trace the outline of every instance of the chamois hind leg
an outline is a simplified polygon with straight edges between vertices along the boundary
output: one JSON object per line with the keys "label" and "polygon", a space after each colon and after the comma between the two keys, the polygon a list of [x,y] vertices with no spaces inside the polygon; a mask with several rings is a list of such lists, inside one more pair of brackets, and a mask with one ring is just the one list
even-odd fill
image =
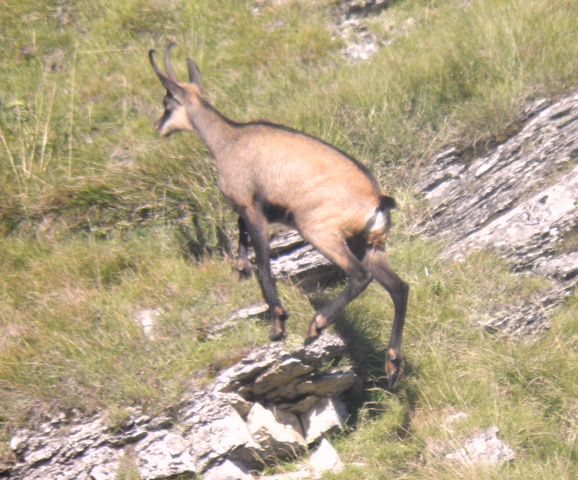
{"label": "chamois hind leg", "polygon": [[268,221],[261,211],[256,208],[248,209],[243,212],[243,221],[251,238],[255,253],[257,268],[257,277],[264,298],[269,307],[271,329],[269,337],[272,341],[281,340],[286,337],[285,322],[288,316],[278,297],[270,266],[269,249]]}
{"label": "chamois hind leg", "polygon": [[235,264],[235,267],[241,279],[248,278],[251,276],[253,268],[248,258],[248,251],[249,235],[245,221],[240,215],[238,218],[239,238],[238,251]]}
{"label": "chamois hind leg", "polygon": [[409,286],[399,278],[395,272],[388,265],[385,254],[382,250],[372,248],[368,248],[363,263],[371,273],[376,280],[387,290],[394,304],[394,318],[390,340],[386,355],[385,369],[386,375],[390,389],[393,389],[402,372],[402,365],[401,344],[409,290]]}
{"label": "chamois hind leg", "polygon": [[343,239],[337,236],[325,237],[319,238],[309,238],[308,240],[328,259],[343,270],[347,276],[347,284],[344,290],[336,297],[316,312],[308,328],[305,343],[308,344],[315,340],[320,334],[322,330],[328,326],[334,319],[337,314],[341,311],[353,300],[363,292],[372,281],[372,277],[370,273],[356,257]]}

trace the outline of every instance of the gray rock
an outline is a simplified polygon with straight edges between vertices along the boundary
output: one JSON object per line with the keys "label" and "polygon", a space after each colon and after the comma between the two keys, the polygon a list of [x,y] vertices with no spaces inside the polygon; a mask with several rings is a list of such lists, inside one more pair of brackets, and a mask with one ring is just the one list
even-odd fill
{"label": "gray rock", "polygon": [[294,458],[301,454],[306,450],[307,446],[301,425],[297,416],[285,410],[278,410],[273,407],[266,408],[257,402],[248,414],[247,421],[247,425],[253,439],[259,446],[259,455],[264,464],[270,463],[271,460],[276,461],[288,458]]}
{"label": "gray rock", "polygon": [[140,475],[144,478],[167,478],[173,475],[188,473],[195,473],[197,469],[193,452],[190,447],[190,438],[186,438],[176,431],[163,432],[157,431],[141,441],[135,444],[134,454]]}
{"label": "gray rock", "polygon": [[298,359],[290,356],[289,358],[282,360],[276,365],[274,365],[265,372],[254,379],[254,383],[251,390],[252,394],[256,397],[262,397],[266,394],[272,391],[278,391],[280,387],[284,386],[315,370],[312,366],[306,365]]}
{"label": "gray rock", "polygon": [[203,480],[253,480],[253,477],[245,466],[236,462],[230,460],[226,460],[222,463],[211,467],[203,476]]}
{"label": "gray rock", "polygon": [[[277,256],[273,256],[271,262],[271,269],[274,276],[278,278],[287,278],[298,283],[304,289],[309,290],[317,287],[318,285],[327,283],[343,276],[342,272],[334,265],[309,244],[302,243],[296,245],[294,249],[284,251]],[[296,232],[291,232],[290,235],[296,235]]]}
{"label": "gray rock", "polygon": [[158,322],[159,318],[162,314],[162,310],[158,309],[151,310],[140,310],[134,313],[134,318],[135,322],[139,324],[143,328],[143,333],[148,340],[154,340],[154,325]]}
{"label": "gray rock", "polygon": [[499,430],[497,427],[492,427],[485,431],[474,435],[466,441],[464,447],[454,452],[447,454],[445,458],[451,461],[455,461],[466,465],[481,464],[486,464],[494,466],[499,466],[506,462],[515,459],[515,452],[496,436]]}
{"label": "gray rock", "polygon": [[[125,469],[133,469],[143,480],[170,478],[180,475],[210,475],[214,478],[250,478],[247,468],[259,468],[283,458],[294,457],[306,451],[307,444],[297,412],[306,414],[324,395],[341,393],[356,379],[352,371],[320,373],[315,370],[341,353],[346,344],[336,335],[323,335],[315,344],[288,352],[279,344],[265,346],[254,351],[236,365],[221,373],[213,383],[201,389],[190,392],[184,397],[173,417],[163,416],[154,419],[142,414],[138,408],[127,410],[127,419],[112,429],[102,415],[68,422],[63,415],[45,424],[36,432],[24,429],[15,433],[9,444],[19,459],[10,472],[10,478],[37,480],[49,478],[114,480]],[[282,402],[282,408],[264,400],[268,395]],[[282,387],[289,382],[293,386],[289,396],[284,396]]]}
{"label": "gray rock", "polygon": [[314,474],[319,475],[327,471],[337,473],[343,470],[344,466],[335,450],[326,438],[323,438],[320,443],[318,449],[310,456],[310,467]]}
{"label": "gray rock", "polygon": [[223,392],[238,391],[242,386],[252,384],[255,378],[283,358],[287,358],[289,354],[283,350],[281,344],[276,343],[256,350],[252,352],[237,364],[221,373],[215,380],[215,389]]}
{"label": "gray rock", "polygon": [[346,349],[346,343],[339,336],[326,334],[319,337],[319,339],[306,347],[299,347],[291,353],[284,351],[279,343],[254,351],[236,365],[221,373],[215,381],[215,388],[222,392],[237,392],[248,401],[262,401],[268,403],[283,404],[287,402],[297,402],[310,395],[320,396],[337,396],[352,386],[356,378],[355,373],[349,369],[320,374],[315,372],[322,364],[340,355]]}
{"label": "gray rock", "polygon": [[318,367],[332,358],[336,357],[346,350],[347,344],[342,338],[335,335],[321,335],[316,341],[306,346],[301,347],[294,351],[293,355],[307,365]]}
{"label": "gray rock", "polygon": [[197,470],[204,471],[212,464],[226,458],[230,452],[240,449],[256,449],[258,445],[254,443],[246,423],[229,401],[228,395],[213,391],[209,388],[197,392],[189,398],[183,406],[180,413],[181,421],[193,460]]}
{"label": "gray rock", "polygon": [[335,450],[327,439],[323,438],[316,449],[311,455],[307,463],[302,465],[297,471],[294,471],[259,477],[262,480],[309,480],[315,478],[321,478],[325,472],[330,472],[337,473],[343,470],[344,466]]}
{"label": "gray rock", "polygon": [[311,395],[320,396],[336,396],[352,387],[356,379],[355,373],[351,370],[342,371],[324,374],[318,374],[299,377],[266,392],[262,397],[268,402],[281,403],[289,401],[298,401],[304,397]]}
{"label": "gray rock", "polygon": [[342,430],[348,414],[346,407],[341,401],[335,398],[323,398],[312,408],[307,412],[301,416],[306,443],[310,444],[318,440],[324,434]]}
{"label": "gray rock", "polygon": [[213,340],[219,337],[224,332],[233,328],[240,323],[249,320],[254,320],[254,321],[268,318],[267,313],[269,309],[266,303],[260,303],[235,311],[229,318],[222,322],[218,323],[207,332],[207,340]]}
{"label": "gray rock", "polygon": [[293,413],[298,414],[303,414],[309,411],[320,399],[320,398],[314,395],[310,395],[296,402],[282,403],[277,404],[278,409],[285,409]]}
{"label": "gray rock", "polygon": [[30,434],[28,430],[23,429],[15,434],[11,439],[9,443],[11,449],[16,455],[20,455],[24,452],[27,447]]}
{"label": "gray rock", "polygon": [[486,154],[469,161],[457,150],[451,149],[439,154],[427,171],[419,188],[431,204],[428,219],[421,227],[426,234],[440,236],[450,245],[443,253],[444,257],[457,259],[473,250],[482,248],[493,249],[505,257],[516,271],[545,277],[544,285],[552,285],[529,303],[512,305],[511,309],[480,320],[485,327],[506,333],[533,338],[549,326],[549,316],[556,306],[560,304],[578,282],[578,253],[575,241],[569,241],[578,229],[578,106],[578,92],[547,106],[546,102],[537,102],[528,108],[527,116],[518,133]]}

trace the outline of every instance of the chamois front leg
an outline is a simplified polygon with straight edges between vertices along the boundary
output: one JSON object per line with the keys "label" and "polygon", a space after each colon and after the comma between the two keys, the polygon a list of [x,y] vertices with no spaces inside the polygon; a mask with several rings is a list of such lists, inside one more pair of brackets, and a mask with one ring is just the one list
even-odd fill
{"label": "chamois front leg", "polygon": [[262,212],[256,209],[247,210],[243,214],[243,220],[245,224],[254,248],[257,266],[257,276],[262,292],[264,298],[269,307],[271,327],[269,338],[273,341],[281,340],[286,337],[285,321],[289,316],[282,306],[277,294],[274,280],[270,269],[269,246],[268,223]]}
{"label": "chamois front leg", "polygon": [[238,251],[236,259],[235,267],[241,279],[249,278],[251,276],[253,268],[248,258],[248,250],[249,236],[245,221],[240,215],[238,219],[239,237]]}

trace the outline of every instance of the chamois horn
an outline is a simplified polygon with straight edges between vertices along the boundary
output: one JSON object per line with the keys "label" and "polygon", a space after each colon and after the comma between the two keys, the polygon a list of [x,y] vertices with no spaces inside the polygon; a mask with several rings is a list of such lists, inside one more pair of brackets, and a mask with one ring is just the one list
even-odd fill
{"label": "chamois horn", "polygon": [[169,79],[177,83],[179,82],[174,71],[170,63],[170,49],[177,44],[171,41],[167,43],[167,44],[164,50],[164,64],[166,73]]}
{"label": "chamois horn", "polygon": [[183,91],[181,87],[178,85],[178,81],[170,64],[167,59],[168,59],[168,53],[171,47],[176,44],[170,42],[165,49],[165,65],[168,75],[166,75],[161,71],[156,62],[153,55],[157,52],[153,49],[149,50],[149,58],[153,69],[163,85],[167,90],[172,92],[177,95]]}
{"label": "chamois horn", "polygon": [[163,84],[164,85],[167,78],[161,71],[158,66],[155,60],[154,59],[154,54],[157,52],[153,49],[152,49],[150,50],[149,51],[149,59],[152,67],[154,71]]}

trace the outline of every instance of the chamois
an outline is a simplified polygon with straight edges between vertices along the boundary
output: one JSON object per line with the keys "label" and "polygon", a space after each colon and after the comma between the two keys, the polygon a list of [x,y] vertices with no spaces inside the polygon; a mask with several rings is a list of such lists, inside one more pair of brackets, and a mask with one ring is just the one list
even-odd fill
{"label": "chamois", "polygon": [[265,121],[239,123],[225,117],[202,97],[200,68],[187,57],[189,83],[179,83],[169,60],[170,48],[176,44],[169,42],[164,51],[165,75],[161,72],[154,59],[155,50],[149,50],[149,59],[154,71],[167,91],[163,101],[164,113],[154,124],[160,136],[167,136],[176,131],[191,131],[196,133],[206,145],[216,160],[219,187],[238,215],[239,243],[236,265],[241,274],[247,274],[251,269],[247,256],[249,236],[255,252],[258,280],[264,297],[268,305],[271,324],[270,340],[281,340],[286,336],[285,323],[288,316],[278,297],[270,268],[268,227],[270,222],[279,222],[297,229],[301,236],[347,274],[347,285],[341,293],[315,313],[306,333],[306,343],[313,341],[350,302],[363,292],[374,278],[387,290],[394,304],[394,317],[390,341],[386,354],[385,371],[390,388],[394,387],[402,371],[401,343],[409,288],[389,267],[385,255],[385,243],[390,224],[390,210],[396,207],[396,200],[383,194],[376,180],[366,168],[348,155],[317,138],[287,127]]}

